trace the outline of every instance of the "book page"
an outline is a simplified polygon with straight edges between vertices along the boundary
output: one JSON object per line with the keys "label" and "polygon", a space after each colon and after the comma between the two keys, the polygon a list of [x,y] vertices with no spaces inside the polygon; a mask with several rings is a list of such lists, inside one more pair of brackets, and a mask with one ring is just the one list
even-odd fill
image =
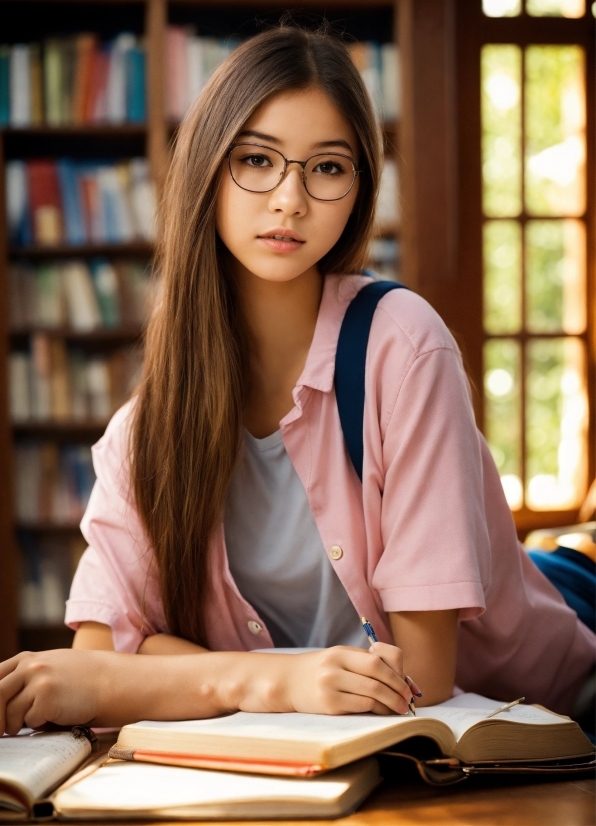
{"label": "book page", "polygon": [[226,717],[192,721],[172,722],[145,721],[127,726],[123,729],[133,737],[135,728],[169,731],[173,735],[177,733],[202,734],[246,738],[301,741],[328,744],[342,743],[366,734],[382,731],[413,722],[414,718],[410,715],[379,716],[371,714],[331,715],[296,713],[257,713],[239,712]]}
{"label": "book page", "polygon": [[[458,741],[464,733],[475,725],[486,720],[489,713],[506,704],[475,694],[469,693],[456,696],[441,704],[424,708],[417,709],[417,716],[440,720],[450,727]],[[552,725],[566,723],[566,719],[530,705],[519,704],[491,718],[486,722],[493,723],[512,722],[516,723],[540,725]]]}
{"label": "book page", "polygon": [[41,797],[76,769],[91,752],[91,744],[86,737],[75,738],[71,731],[59,732],[40,732],[32,734],[24,733],[14,736],[3,735],[0,739],[0,780],[17,784],[26,789],[34,800]]}

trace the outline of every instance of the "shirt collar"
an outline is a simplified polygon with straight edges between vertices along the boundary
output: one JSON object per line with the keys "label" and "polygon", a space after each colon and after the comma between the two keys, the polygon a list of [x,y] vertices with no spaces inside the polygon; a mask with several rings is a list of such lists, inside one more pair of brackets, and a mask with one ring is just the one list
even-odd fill
{"label": "shirt collar", "polygon": [[313,338],[302,373],[297,383],[295,392],[304,386],[327,393],[331,391],[334,382],[335,358],[340,329],[345,313],[350,302],[363,286],[371,282],[369,277],[357,275],[327,275],[324,281],[323,292]]}

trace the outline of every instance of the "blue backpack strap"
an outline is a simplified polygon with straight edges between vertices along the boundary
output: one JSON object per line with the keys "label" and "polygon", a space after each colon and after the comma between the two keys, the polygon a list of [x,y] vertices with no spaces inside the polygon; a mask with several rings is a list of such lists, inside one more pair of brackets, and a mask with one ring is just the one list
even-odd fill
{"label": "blue backpack strap", "polygon": [[361,289],[349,305],[343,320],[339,335],[335,363],[335,391],[342,430],[350,458],[361,481],[363,470],[363,426],[364,416],[366,355],[370,329],[376,307],[379,301],[389,290],[401,288],[408,289],[402,284],[390,281],[374,281]]}

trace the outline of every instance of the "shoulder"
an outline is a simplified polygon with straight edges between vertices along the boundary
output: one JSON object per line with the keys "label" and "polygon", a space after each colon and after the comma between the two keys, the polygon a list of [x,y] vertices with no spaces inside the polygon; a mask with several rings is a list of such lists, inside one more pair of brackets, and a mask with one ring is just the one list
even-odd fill
{"label": "shoulder", "polygon": [[459,355],[459,349],[451,333],[439,315],[426,300],[411,290],[403,289],[390,290],[379,302],[371,329],[371,349],[376,344],[381,345],[389,340],[399,344],[405,356],[409,356],[412,361],[428,353],[438,350],[451,350]]}
{"label": "shoulder", "polygon": [[130,431],[137,397],[133,397],[113,415],[103,435],[92,448],[94,468],[98,479],[107,481],[109,479],[112,484],[116,483],[119,492],[123,494],[128,486],[129,472]]}

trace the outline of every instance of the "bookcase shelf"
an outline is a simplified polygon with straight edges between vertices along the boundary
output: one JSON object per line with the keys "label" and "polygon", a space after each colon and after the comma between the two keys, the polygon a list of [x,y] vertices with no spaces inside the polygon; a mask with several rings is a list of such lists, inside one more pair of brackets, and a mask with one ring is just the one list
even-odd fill
{"label": "bookcase shelf", "polygon": [[77,245],[61,244],[43,246],[39,245],[21,246],[10,245],[8,252],[9,256],[15,259],[19,258],[38,259],[42,258],[112,256],[141,256],[150,257],[154,251],[154,245],[144,241],[110,244],[106,243]]}
{"label": "bookcase shelf", "polygon": [[[95,420],[40,420],[10,421],[7,365],[10,352],[28,352],[31,337],[40,332],[90,356],[108,356],[119,348],[138,347],[144,330],[137,325],[81,331],[65,326],[54,328],[28,325],[15,329],[8,318],[8,266],[36,268],[63,259],[125,259],[131,265],[151,261],[156,245],[142,241],[115,244],[103,243],[16,246],[7,242],[4,168],[8,161],[42,158],[103,159],[119,160],[145,155],[158,189],[163,183],[178,125],[166,116],[166,39],[168,25],[195,26],[201,35],[215,38],[248,37],[265,25],[274,24],[284,11],[277,0],[18,0],[0,0],[0,15],[5,23],[0,41],[10,43],[38,42],[53,35],[70,37],[82,31],[96,32],[107,40],[126,30],[143,37],[146,50],[146,123],[97,123],[61,126],[0,127],[0,368],[0,463],[10,471],[0,475],[0,603],[3,617],[0,626],[0,661],[22,648],[32,650],[71,645],[72,631],[57,623],[19,623],[18,599],[20,566],[16,535],[63,544],[65,554],[74,541],[81,541],[78,522],[24,521],[16,519],[13,472],[16,450],[49,443],[67,451],[69,445],[89,445],[101,436],[108,422]],[[397,0],[302,0],[294,15],[298,21],[326,16],[336,30],[345,31],[348,40],[395,41]],[[383,125],[386,154],[395,158],[400,125],[393,120]],[[379,245],[398,240],[399,230],[394,222],[381,225],[377,235]]]}
{"label": "bookcase shelf", "polygon": [[41,332],[52,338],[62,339],[70,343],[80,345],[94,344],[107,345],[130,344],[140,339],[143,329],[134,325],[110,329],[103,328],[89,331],[81,331],[66,327],[58,328],[30,327],[10,330],[10,339],[12,344],[17,346],[25,344],[27,339],[33,334]]}

